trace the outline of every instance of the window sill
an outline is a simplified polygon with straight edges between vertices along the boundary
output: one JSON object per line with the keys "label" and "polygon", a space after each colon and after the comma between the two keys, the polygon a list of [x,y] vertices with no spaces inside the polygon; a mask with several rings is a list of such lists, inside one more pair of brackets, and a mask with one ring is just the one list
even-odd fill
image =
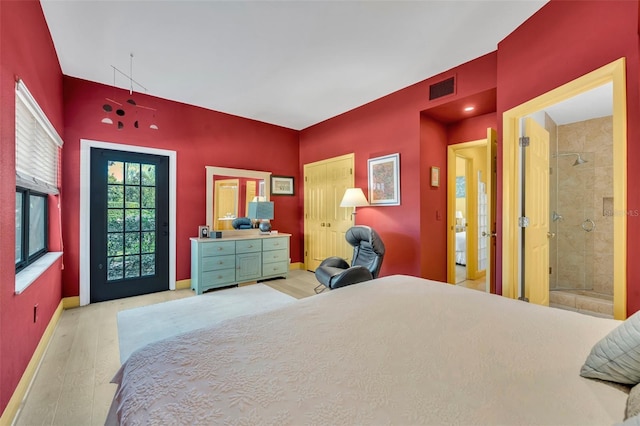
{"label": "window sill", "polygon": [[34,282],[52,265],[62,256],[63,252],[49,252],[35,262],[16,274],[15,281],[15,294],[20,294]]}

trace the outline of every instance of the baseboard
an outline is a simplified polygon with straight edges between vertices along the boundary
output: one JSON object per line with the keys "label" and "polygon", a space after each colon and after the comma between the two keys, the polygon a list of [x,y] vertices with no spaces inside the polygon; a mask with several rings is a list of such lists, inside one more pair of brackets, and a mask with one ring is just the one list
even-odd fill
{"label": "baseboard", "polygon": [[80,306],[80,299],[79,295],[74,297],[67,297],[62,299],[63,307],[63,309],[69,309],[76,308]]}
{"label": "baseboard", "polygon": [[185,289],[190,289],[191,287],[191,279],[186,279],[177,281],[176,282],[175,286],[176,290]]}
{"label": "baseboard", "polygon": [[[14,421],[19,411],[33,379],[35,375],[58,322],[64,309],[65,299],[61,300],[43,334],[38,345],[35,350],[11,398],[0,419],[0,426],[11,425]],[[79,296],[78,299],[78,305],[79,307]],[[67,299],[74,299],[73,297]]]}
{"label": "baseboard", "polygon": [[303,270],[305,269],[304,265],[305,267],[304,263],[300,262],[294,262],[296,263],[291,263],[289,267],[290,270]]}

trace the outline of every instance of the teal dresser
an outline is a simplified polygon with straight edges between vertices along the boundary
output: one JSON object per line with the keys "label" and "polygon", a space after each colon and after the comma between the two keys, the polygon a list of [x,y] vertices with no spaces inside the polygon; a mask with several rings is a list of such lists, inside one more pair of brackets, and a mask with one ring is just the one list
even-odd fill
{"label": "teal dresser", "polygon": [[289,268],[289,246],[290,234],[282,234],[260,235],[255,234],[247,237],[228,237],[216,239],[202,238],[191,238],[191,289],[200,294],[208,290],[248,282],[277,277],[287,277]]}

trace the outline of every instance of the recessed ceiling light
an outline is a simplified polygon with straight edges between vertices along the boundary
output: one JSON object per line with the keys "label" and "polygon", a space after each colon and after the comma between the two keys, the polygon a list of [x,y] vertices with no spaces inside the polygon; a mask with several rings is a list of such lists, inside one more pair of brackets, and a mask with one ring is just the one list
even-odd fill
{"label": "recessed ceiling light", "polygon": [[469,107],[465,107],[464,110],[466,112],[472,111],[476,108],[472,106],[467,106]]}

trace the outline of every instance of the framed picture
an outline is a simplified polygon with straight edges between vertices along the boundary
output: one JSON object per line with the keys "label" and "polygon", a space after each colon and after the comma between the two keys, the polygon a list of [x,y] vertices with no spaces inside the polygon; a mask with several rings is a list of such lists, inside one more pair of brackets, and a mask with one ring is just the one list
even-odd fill
{"label": "framed picture", "polygon": [[437,167],[433,166],[432,168],[431,166],[431,186],[435,187],[439,187],[440,175],[440,171],[439,167]]}
{"label": "framed picture", "polygon": [[399,154],[397,153],[381,157],[373,158],[368,160],[369,197],[369,204],[374,205],[387,206],[400,205],[400,193]]}
{"label": "framed picture", "polygon": [[294,195],[294,178],[285,176],[271,176],[271,195]]}
{"label": "framed picture", "polygon": [[466,187],[465,176],[456,176],[456,198],[465,198],[466,196]]}
{"label": "framed picture", "polygon": [[200,227],[199,225],[198,234],[199,238],[209,238],[209,227],[205,225],[201,225]]}

